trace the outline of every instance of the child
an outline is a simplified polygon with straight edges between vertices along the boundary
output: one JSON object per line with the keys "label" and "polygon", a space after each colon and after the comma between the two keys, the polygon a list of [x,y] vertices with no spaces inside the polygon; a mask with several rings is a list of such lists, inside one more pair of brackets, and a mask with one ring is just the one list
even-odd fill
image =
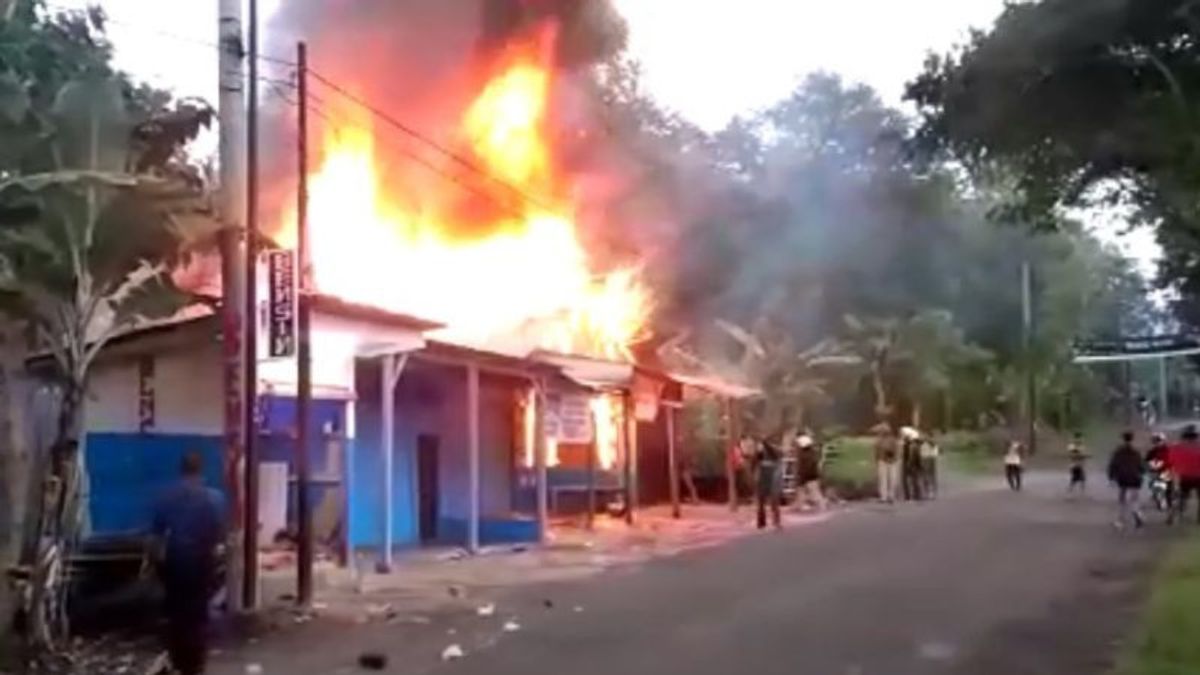
{"label": "child", "polygon": [[1004,458],[1006,480],[1011,490],[1015,492],[1021,491],[1022,487],[1023,469],[1023,447],[1020,442],[1015,440],[1010,442]]}
{"label": "child", "polygon": [[1070,471],[1070,478],[1068,490],[1069,495],[1077,490],[1081,493],[1086,492],[1086,461],[1088,456],[1084,445],[1081,433],[1075,433],[1072,440],[1068,446],[1068,452]]}

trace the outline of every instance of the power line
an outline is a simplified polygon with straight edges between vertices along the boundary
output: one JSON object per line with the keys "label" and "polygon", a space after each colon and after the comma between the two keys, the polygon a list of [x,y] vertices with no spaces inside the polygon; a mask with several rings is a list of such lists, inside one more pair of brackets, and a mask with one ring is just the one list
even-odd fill
{"label": "power line", "polygon": [[[549,211],[554,210],[547,202],[502,179],[486,168],[452,150],[362,98],[318,72],[310,68],[308,72],[314,79],[363,109],[405,134],[445,156],[455,163],[512,193],[532,206]],[[137,22],[111,17],[105,13],[104,22],[123,26],[176,41],[215,50],[224,49],[219,43],[204,39],[167,30]],[[294,60],[260,54],[256,60],[292,68],[298,67]],[[46,7],[66,12],[78,13],[85,11],[79,8],[48,2]],[[278,84],[279,80],[271,80],[259,77],[259,81]],[[295,89],[295,82],[287,82],[288,86]],[[289,101],[293,105],[297,104],[293,101]]]}
{"label": "power line", "polygon": [[[521,218],[527,215],[496,195],[469,183],[460,176],[445,170],[413,150],[394,141],[387,145],[422,167],[439,176],[452,182],[465,191],[483,198],[509,215],[514,217]],[[341,129],[347,125],[337,120],[332,114],[318,106],[310,104],[306,107],[310,112],[322,120],[333,128],[335,135],[341,136]]]}
{"label": "power line", "polygon": [[554,210],[547,203],[496,176],[492,172],[439,143],[417,130],[405,124],[390,114],[375,106],[318,72],[310,68],[308,72],[314,79],[412,138],[444,155],[456,163],[513,193],[528,203],[541,209],[549,211]]}
{"label": "power line", "polygon": [[[103,24],[114,24],[175,41],[215,50],[220,50],[224,48],[219,43],[195,36],[175,32],[143,23],[115,18],[104,11]],[[267,55],[259,53],[258,61],[295,68],[297,66],[296,62],[288,59]],[[50,2],[46,2],[45,7],[68,13],[86,13],[85,9]]]}

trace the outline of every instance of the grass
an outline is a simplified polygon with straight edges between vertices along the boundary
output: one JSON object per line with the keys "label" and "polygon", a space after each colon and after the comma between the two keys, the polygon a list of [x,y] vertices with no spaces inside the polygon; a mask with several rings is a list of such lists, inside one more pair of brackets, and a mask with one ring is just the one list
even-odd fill
{"label": "grass", "polygon": [[955,431],[946,434],[939,439],[944,469],[955,473],[975,476],[998,472],[999,458],[989,447],[987,440],[977,432]]}
{"label": "grass", "polygon": [[1118,675],[1195,675],[1200,672],[1200,538],[1194,537],[1173,547],[1158,573],[1147,611],[1132,647],[1126,655],[1117,671]]}
{"label": "grass", "polygon": [[[942,470],[963,474],[978,475],[999,471],[999,456],[990,450],[985,439],[973,432],[950,432],[939,439],[942,455]],[[873,483],[875,479],[874,452],[874,438],[866,436],[839,437],[835,442],[836,456],[831,458],[825,470],[825,478],[836,483]]]}

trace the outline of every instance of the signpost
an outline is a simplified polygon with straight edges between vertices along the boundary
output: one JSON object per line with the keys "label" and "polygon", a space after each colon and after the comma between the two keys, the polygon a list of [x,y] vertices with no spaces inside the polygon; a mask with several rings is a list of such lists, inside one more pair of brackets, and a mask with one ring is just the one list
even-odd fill
{"label": "signpost", "polygon": [[547,392],[545,396],[546,407],[543,424],[546,438],[553,439],[562,444],[591,444],[593,437],[593,429],[590,399],[584,395]]}
{"label": "signpost", "polygon": [[290,359],[296,354],[298,337],[297,321],[298,313],[298,278],[295,252],[291,250],[270,250],[262,253],[260,257],[259,274],[267,295],[260,304],[259,323],[265,339],[259,341],[259,360]]}
{"label": "signpost", "polygon": [[1111,339],[1077,340],[1074,346],[1075,355],[1073,360],[1075,364],[1124,363],[1125,394],[1127,422],[1132,420],[1134,406],[1132,401],[1130,364],[1135,361],[1154,360],[1159,361],[1159,406],[1158,419],[1167,419],[1169,415],[1167,358],[1200,355],[1200,336],[1177,334],[1128,337]]}

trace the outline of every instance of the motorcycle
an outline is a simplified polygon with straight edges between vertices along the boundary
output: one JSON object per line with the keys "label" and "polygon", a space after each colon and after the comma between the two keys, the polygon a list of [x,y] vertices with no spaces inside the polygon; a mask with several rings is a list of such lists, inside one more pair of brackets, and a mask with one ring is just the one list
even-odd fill
{"label": "motorcycle", "polygon": [[1172,505],[1173,477],[1163,462],[1150,462],[1151,475],[1150,486],[1151,497],[1156,509],[1160,512],[1168,512]]}

